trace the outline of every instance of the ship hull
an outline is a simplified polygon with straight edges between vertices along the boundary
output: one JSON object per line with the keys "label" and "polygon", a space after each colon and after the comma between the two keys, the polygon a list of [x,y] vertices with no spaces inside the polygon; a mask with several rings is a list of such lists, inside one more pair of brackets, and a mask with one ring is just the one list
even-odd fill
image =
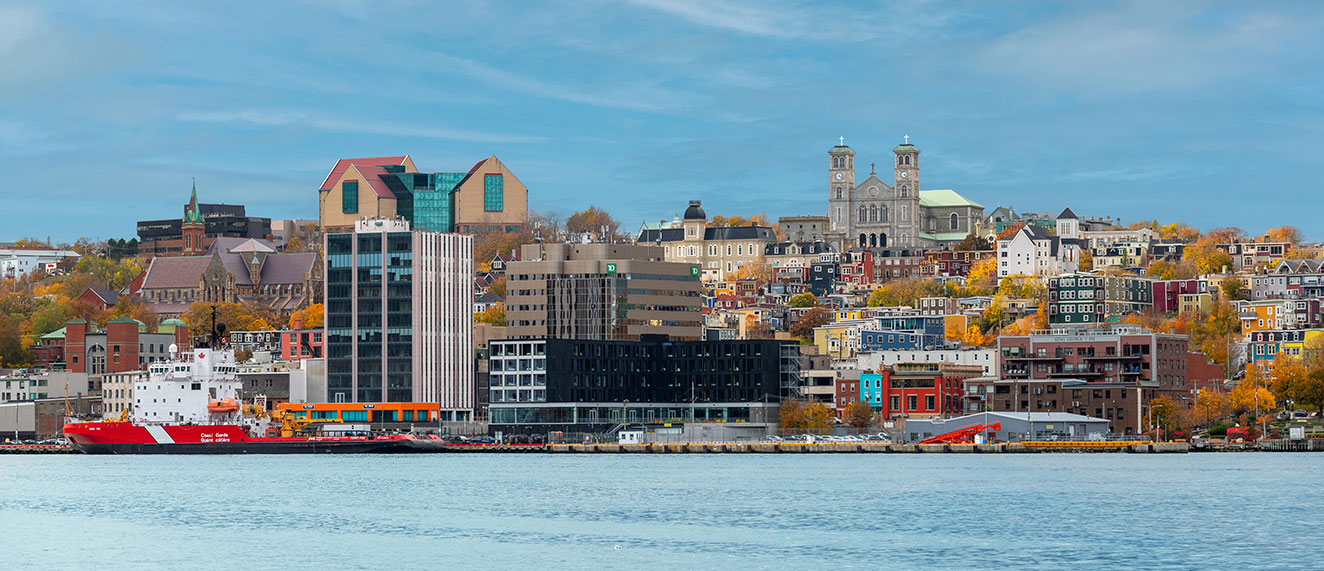
{"label": "ship hull", "polygon": [[367,453],[419,453],[440,451],[439,443],[402,436],[373,437],[365,436],[319,437],[252,437],[237,425],[138,425],[126,422],[67,423],[63,432],[72,447],[86,454],[350,454]]}
{"label": "ship hull", "polygon": [[187,455],[218,454],[350,454],[373,453],[385,454],[418,453],[431,451],[422,447],[413,445],[413,441],[297,442],[275,442],[252,441],[228,443],[178,443],[168,444],[146,443],[105,443],[73,444],[74,449],[86,454],[140,455],[156,454]]}

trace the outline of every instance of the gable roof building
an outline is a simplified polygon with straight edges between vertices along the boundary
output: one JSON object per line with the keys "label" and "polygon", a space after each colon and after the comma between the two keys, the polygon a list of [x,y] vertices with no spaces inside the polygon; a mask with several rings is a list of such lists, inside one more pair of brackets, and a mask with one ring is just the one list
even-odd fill
{"label": "gable roof building", "polygon": [[140,294],[157,315],[176,316],[183,314],[193,302],[251,302],[282,315],[301,308],[320,299],[321,290],[313,285],[320,278],[321,265],[316,253],[276,253],[268,241],[250,239],[232,243],[214,242],[207,255],[153,258],[142,279]]}
{"label": "gable roof building", "polygon": [[511,231],[527,223],[527,189],[497,157],[493,156],[477,161],[467,172],[419,173],[410,156],[398,156],[339,159],[319,188],[319,220],[325,232],[353,231],[355,223],[363,217],[404,218],[416,231],[457,232]]}
{"label": "gable roof building", "polygon": [[699,200],[691,200],[684,213],[680,227],[672,228],[642,229],[634,242],[640,245],[657,245],[663,247],[664,261],[696,264],[701,270],[701,280],[706,281],[721,281],[747,265],[754,263],[764,252],[765,245],[777,243],[777,237],[770,227],[762,226],[709,227],[706,214]]}

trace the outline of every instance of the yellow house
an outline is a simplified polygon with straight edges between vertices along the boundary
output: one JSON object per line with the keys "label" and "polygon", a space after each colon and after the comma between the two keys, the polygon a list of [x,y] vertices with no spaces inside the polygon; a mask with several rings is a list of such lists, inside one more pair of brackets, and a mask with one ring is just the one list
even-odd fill
{"label": "yellow house", "polygon": [[1209,312],[1212,306],[1212,296],[1208,293],[1195,293],[1191,294],[1179,294],[1179,314],[1203,314]]}
{"label": "yellow house", "polygon": [[965,337],[969,323],[969,317],[963,314],[952,314],[944,316],[944,320],[945,340],[961,341]]}
{"label": "yellow house", "polygon": [[865,325],[875,326],[876,322],[872,320],[854,320],[837,322],[814,328],[814,344],[818,349],[820,354],[841,358],[846,358],[854,355],[859,345],[861,327]]}
{"label": "yellow house", "polygon": [[1279,349],[1279,353],[1283,355],[1295,358],[1299,358],[1303,356],[1308,348],[1316,348],[1320,347],[1321,340],[1324,339],[1324,330],[1316,329],[1303,330],[1304,335],[1302,341],[1285,342],[1281,343]]}
{"label": "yellow house", "polygon": [[862,318],[862,310],[859,308],[846,308],[844,309],[839,309],[835,311],[835,321],[838,322],[858,320]]}

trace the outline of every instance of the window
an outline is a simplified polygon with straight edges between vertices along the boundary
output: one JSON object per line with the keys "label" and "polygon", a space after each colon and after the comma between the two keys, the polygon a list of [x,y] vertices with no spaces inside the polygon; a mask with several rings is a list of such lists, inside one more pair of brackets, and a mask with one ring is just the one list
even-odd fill
{"label": "window", "polygon": [[502,211],[504,206],[503,197],[503,183],[504,179],[501,174],[488,174],[485,176],[484,197],[485,212]]}
{"label": "window", "polygon": [[344,181],[342,184],[342,213],[358,213],[358,181]]}
{"label": "window", "polygon": [[859,217],[858,222],[868,222],[868,209],[863,205],[859,207]]}
{"label": "window", "polygon": [[950,215],[950,230],[959,230],[959,220],[957,214],[954,213]]}

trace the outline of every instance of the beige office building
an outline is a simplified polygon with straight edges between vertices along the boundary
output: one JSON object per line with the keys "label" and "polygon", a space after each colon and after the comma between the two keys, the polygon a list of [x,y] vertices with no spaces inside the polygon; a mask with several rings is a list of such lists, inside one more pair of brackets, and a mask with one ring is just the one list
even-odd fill
{"label": "beige office building", "polygon": [[520,260],[507,266],[507,335],[513,339],[533,339],[552,338],[610,340],[639,340],[642,334],[665,334],[676,340],[695,340],[701,337],[701,297],[700,268],[696,264],[667,262],[660,247],[617,244],[531,244],[522,246]]}

